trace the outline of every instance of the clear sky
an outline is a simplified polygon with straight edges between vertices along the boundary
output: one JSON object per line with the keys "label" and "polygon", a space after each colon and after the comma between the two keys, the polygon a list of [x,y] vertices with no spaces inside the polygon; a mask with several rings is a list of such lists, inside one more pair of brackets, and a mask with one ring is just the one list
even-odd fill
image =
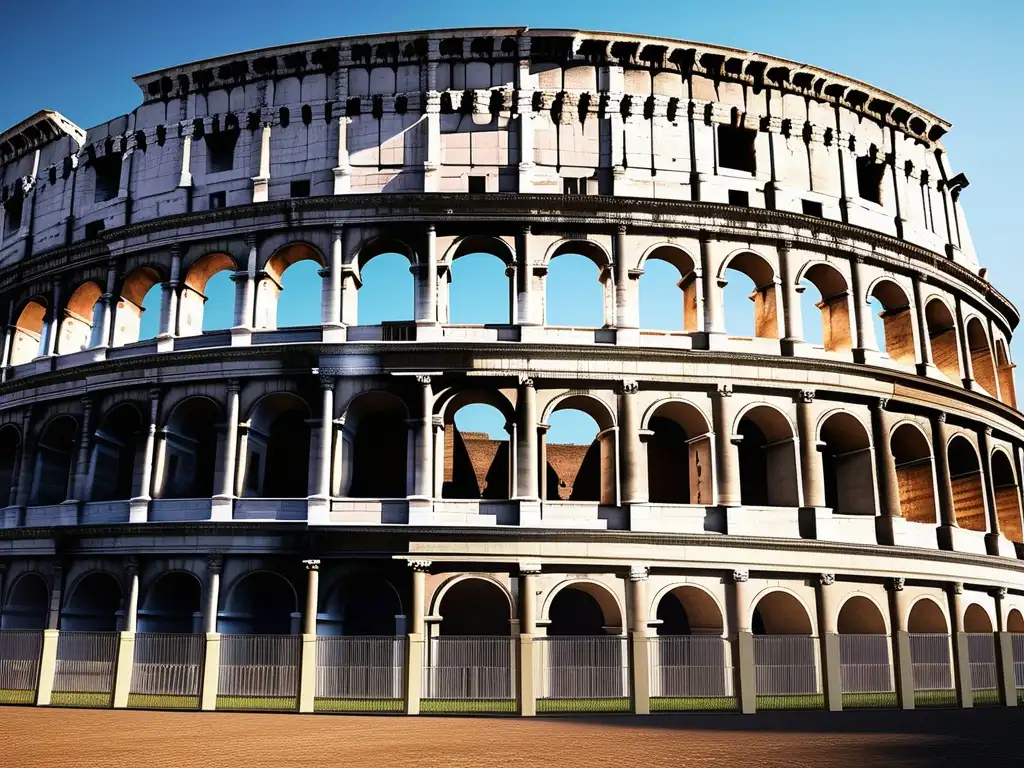
{"label": "clear sky", "polygon": [[[253,0],[183,4],[138,3],[89,7],[63,0],[40,3],[11,1],[3,4],[4,77],[0,86],[0,131],[42,108],[54,109],[86,128],[133,110],[141,96],[130,78],[138,73],[251,48],[351,34],[466,26],[523,26],[576,28],[654,34],[760,51],[837,71],[897,94],[954,123],[944,141],[955,172],[966,172],[972,184],[961,196],[979,256],[995,285],[1019,307],[1024,307],[1024,284],[1014,277],[1020,260],[1012,223],[1018,220],[1021,197],[1012,180],[1024,177],[1024,156],[1017,144],[1024,111],[1019,78],[1024,74],[1024,4],[1018,0],[930,0],[863,0],[847,3],[800,0],[706,2],[689,0],[521,2],[499,6],[463,0],[433,3],[392,0],[386,3]],[[483,258],[461,259],[453,281],[452,322],[501,322],[509,310],[503,272]],[[600,325],[600,293],[592,265],[568,259],[549,273],[549,291],[560,297],[547,321],[554,324]],[[360,296],[360,322],[407,318],[411,311],[411,277],[401,261],[377,259]],[[643,326],[677,328],[681,302],[671,274],[643,276]],[[293,268],[287,275],[280,313],[282,324],[305,324],[310,294],[320,297],[315,272]],[[738,280],[727,287],[727,326],[733,335],[749,335],[749,308]],[[567,415],[568,425],[554,424],[551,437],[582,442],[595,427]],[[214,303],[223,307],[220,328],[230,324],[230,299],[220,302],[217,291],[231,291],[224,274],[223,286],[211,285],[208,324],[217,324]],[[501,418],[475,413],[458,420],[463,428],[501,433]],[[1013,343],[1015,359],[1024,353],[1024,340]],[[808,310],[814,299],[811,289],[804,296]]]}

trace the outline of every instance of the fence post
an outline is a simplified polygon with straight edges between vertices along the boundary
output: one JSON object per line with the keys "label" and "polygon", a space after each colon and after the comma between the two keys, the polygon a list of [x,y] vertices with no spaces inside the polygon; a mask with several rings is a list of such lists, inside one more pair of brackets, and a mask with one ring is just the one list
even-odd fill
{"label": "fence post", "polygon": [[756,712],[756,665],[753,633],[748,630],[740,630],[737,636],[737,667],[736,678],[739,690],[740,711],[744,714],[752,714]]}
{"label": "fence post", "polygon": [[915,708],[915,689],[913,673],[913,665],[909,632],[900,628],[895,634],[896,688],[899,706],[904,710],[911,710]]}
{"label": "fence post", "polygon": [[135,636],[135,631],[121,631],[119,635],[119,641],[115,671],[113,699],[113,708],[127,708],[131,685],[134,664]]}
{"label": "fence post", "polygon": [[838,619],[834,597],[835,587],[835,573],[822,573],[819,577],[818,599],[820,604],[821,630],[822,680],[824,684],[826,708],[830,711],[843,711],[840,645],[837,623]]}
{"label": "fence post", "polygon": [[216,709],[217,698],[219,683],[219,674],[221,647],[221,635],[215,632],[206,632],[206,644],[202,684],[200,710],[205,711],[212,711]]}
{"label": "fence post", "polygon": [[535,663],[535,651],[534,638],[532,634],[521,634],[519,638],[519,652],[518,709],[521,716],[536,716]]}
{"label": "fence post", "polygon": [[405,711],[406,715],[418,715],[420,710],[420,700],[422,683],[423,669],[424,638],[422,634],[411,633],[408,637],[407,649],[405,696],[406,704]]}
{"label": "fence post", "polygon": [[36,703],[37,706],[48,706],[51,702],[56,670],[59,631],[54,629],[43,630]]}
{"label": "fence post", "polygon": [[952,635],[958,704],[963,708],[973,708],[973,691],[972,687],[968,640],[966,632],[958,630]]}
{"label": "fence post", "polygon": [[298,712],[303,713],[312,713],[314,709],[314,701],[316,688],[317,668],[317,635],[305,633],[302,636],[299,689],[299,703]]}
{"label": "fence post", "polygon": [[632,673],[631,695],[634,714],[645,715],[650,713],[650,681],[649,660],[647,644],[647,587],[649,572],[646,566],[634,566],[630,568],[629,578],[631,597],[631,628],[629,633],[631,673]]}
{"label": "fence post", "polygon": [[997,683],[1000,695],[1000,703],[1004,706],[1013,707],[1017,706],[1017,692],[1013,654],[1012,633],[1001,631],[996,634],[996,657],[998,676]]}
{"label": "fence post", "polygon": [[[319,601],[319,559],[308,559],[303,561],[307,571],[307,599],[301,647],[298,707],[299,713],[313,713],[317,675],[317,613]],[[324,388],[325,405],[325,414],[331,410],[328,402],[333,394],[333,382],[330,388]],[[328,434],[322,433],[321,440],[329,457],[330,446]],[[321,480],[327,486],[325,494],[329,496],[329,472]]]}

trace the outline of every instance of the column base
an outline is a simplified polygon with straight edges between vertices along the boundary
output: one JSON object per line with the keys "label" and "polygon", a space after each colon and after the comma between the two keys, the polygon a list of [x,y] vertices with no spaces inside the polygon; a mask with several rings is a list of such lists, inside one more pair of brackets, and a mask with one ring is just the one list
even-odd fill
{"label": "column base", "polygon": [[237,326],[230,329],[231,341],[231,346],[250,346],[252,342],[252,328]]}
{"label": "column base", "polygon": [[340,166],[333,169],[334,184],[333,191],[335,195],[347,194],[350,190],[351,186],[351,182],[350,171],[348,167]]}
{"label": "column base", "polygon": [[618,327],[616,330],[615,342],[616,346],[640,347],[640,332],[639,328],[626,328]]}
{"label": "column base", "polygon": [[825,690],[826,708],[830,711],[835,712],[842,711],[843,707],[842,698],[841,669],[839,650],[839,635],[833,632],[825,632],[823,636],[823,681]]}
{"label": "column base", "polygon": [[443,329],[441,325],[435,322],[423,321],[416,321],[416,341],[440,341],[443,337]]}
{"label": "column base", "polygon": [[90,349],[92,361],[95,362],[104,362],[107,357],[108,347],[105,345],[99,345]]}
{"label": "column base", "polygon": [[433,498],[422,496],[409,496],[407,500],[408,502],[408,524],[413,525],[428,525],[432,523],[433,505]]}
{"label": "column base", "polygon": [[307,497],[307,524],[312,525],[327,525],[330,521],[330,513],[331,501],[328,497],[319,495]]}
{"label": "column base", "polygon": [[932,363],[917,363],[915,367],[917,375],[939,380],[945,380],[946,378],[936,366]]}
{"label": "column base", "polygon": [[22,526],[24,523],[24,507],[14,506],[9,506],[0,510],[0,527],[5,528],[13,528]]}
{"label": "column base", "polygon": [[797,338],[784,338],[780,340],[780,348],[782,356],[803,356],[811,354],[813,349],[805,340]]}
{"label": "column base", "polygon": [[322,327],[322,343],[343,343],[347,341],[347,326],[343,324],[326,323]]}
{"label": "column base", "polygon": [[880,365],[883,360],[888,358],[884,355],[879,350],[870,348],[855,348],[852,350],[854,362],[858,364]]}
{"label": "column base", "polygon": [[210,520],[213,521],[227,522],[233,520],[233,506],[234,496],[218,495],[211,498],[211,509]]}
{"label": "column base", "polygon": [[172,352],[174,349],[175,336],[168,334],[160,334],[156,336],[157,351],[161,353]]}
{"label": "column base", "polygon": [[986,535],[980,532],[966,530],[955,526],[941,525],[937,530],[939,548],[947,551],[964,552],[976,554],[989,554],[986,541]]}
{"label": "column base", "polygon": [[648,639],[645,633],[641,631],[631,630],[630,635],[632,686],[632,695],[633,713],[637,715],[650,715],[650,677],[648,647]]}
{"label": "column base", "polygon": [[519,511],[519,527],[540,527],[541,517],[541,501],[538,499],[518,499]]}
{"label": "column base", "polygon": [[984,540],[988,555],[1016,558],[1016,550],[1013,543],[1000,534],[987,533]]}
{"label": "column base", "polygon": [[150,505],[151,498],[147,497],[136,497],[129,500],[129,523],[144,523],[148,522]]}
{"label": "column base", "polygon": [[546,337],[546,329],[544,326],[535,324],[520,324],[520,341],[530,343],[543,343]]}
{"label": "column base", "polygon": [[737,660],[735,676],[738,688],[737,695],[742,714],[752,714],[756,712],[756,664],[754,654],[753,635],[751,631],[738,631],[737,636]]}

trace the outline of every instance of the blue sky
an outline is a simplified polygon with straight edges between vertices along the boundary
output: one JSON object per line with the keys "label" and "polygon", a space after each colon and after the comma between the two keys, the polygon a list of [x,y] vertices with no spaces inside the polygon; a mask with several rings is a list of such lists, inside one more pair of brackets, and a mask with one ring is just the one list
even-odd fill
{"label": "blue sky", "polygon": [[[955,126],[944,140],[955,172],[965,171],[972,183],[962,198],[978,253],[994,284],[1020,307],[1024,306],[1024,286],[1012,277],[1018,257],[1012,223],[1019,219],[1020,196],[1012,181],[1024,177],[1024,161],[1015,136],[1024,115],[1019,80],[1024,69],[1024,3],[994,0],[966,3],[949,0],[861,0],[849,3],[798,0],[709,2],[652,0],[642,3],[564,0],[558,4],[523,0],[514,6],[452,0],[446,3],[392,2],[215,2],[193,5],[143,3],[85,9],[78,3],[56,0],[46,3],[7,3],[4,10],[5,77],[0,93],[0,130],[43,108],[55,109],[87,128],[137,107],[140,95],[130,77],[150,70],[251,48],[342,35],[426,28],[502,25],[577,28],[656,34],[749,49],[807,62],[857,78],[899,95],[951,121]],[[483,257],[459,260],[452,285],[452,322],[500,322],[507,314],[507,290],[503,271]],[[551,267],[548,290],[559,297],[547,319],[552,324],[600,325],[600,291],[592,264],[564,256]],[[361,323],[410,316],[411,280],[406,264],[397,257],[371,261],[360,297]],[[641,286],[643,326],[675,328],[680,320],[679,295],[669,268],[648,271]],[[308,296],[319,295],[318,279],[310,265],[298,265],[286,274],[280,310],[283,325],[318,321]],[[727,286],[727,326],[732,335],[749,335],[750,312],[740,280]],[[221,274],[209,288],[208,327],[230,325],[230,282]],[[588,420],[565,415],[552,428],[551,439],[581,441],[596,429]],[[472,411],[457,419],[462,427],[500,434],[501,418]],[[813,340],[814,322],[805,322],[806,335]],[[1024,353],[1021,341],[1013,343],[1015,357]],[[807,308],[815,300],[811,289],[804,294]]]}

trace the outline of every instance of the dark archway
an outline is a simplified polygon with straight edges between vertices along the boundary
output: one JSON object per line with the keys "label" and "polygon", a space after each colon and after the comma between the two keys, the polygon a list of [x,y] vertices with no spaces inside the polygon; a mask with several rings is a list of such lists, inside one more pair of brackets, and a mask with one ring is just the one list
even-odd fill
{"label": "dark archway", "polygon": [[12,499],[12,490],[15,486],[21,440],[18,430],[9,424],[0,428],[0,505],[14,504],[16,500]]}
{"label": "dark archway", "polygon": [[122,591],[120,583],[110,574],[103,572],[92,572],[82,578],[75,584],[63,610],[60,621],[60,630],[70,631],[113,632],[121,629],[122,605]]}
{"label": "dark archway", "polygon": [[218,622],[218,631],[228,634],[295,634],[298,629],[292,615],[297,613],[297,601],[295,592],[289,581],[282,575],[268,571],[256,571],[241,578],[234,586],[229,595]]}
{"label": "dark archway", "polygon": [[509,601],[499,586],[489,580],[477,578],[469,578],[458,581],[445,592],[439,605],[439,612],[442,618],[439,631],[442,636],[506,636],[510,634],[511,620]]}
{"label": "dark archway", "polygon": [[863,424],[853,415],[843,412],[831,414],[823,423],[820,432],[823,470],[825,485],[825,504],[836,513],[848,514],[874,515],[875,509],[873,462],[869,436]]}
{"label": "dark archway", "polygon": [[399,633],[398,617],[403,615],[402,604],[398,594],[390,582],[378,575],[371,573],[353,573],[343,577],[341,582],[321,603],[316,634],[326,636],[393,636]]}
{"label": "dark archway", "polygon": [[92,449],[92,488],[91,499],[95,501],[128,500],[134,495],[136,458],[141,446],[142,417],[134,405],[126,403],[115,407],[106,415],[95,432]]}
{"label": "dark archway", "polygon": [[910,522],[936,524],[936,510],[931,450],[928,440],[920,428],[910,423],[902,423],[891,433],[890,444],[896,469],[899,490],[901,515]]}
{"label": "dark archway", "polygon": [[48,423],[41,434],[36,449],[35,469],[32,491],[30,495],[30,504],[37,505],[59,504],[70,497],[70,485],[73,456],[77,434],[77,423],[71,416],[60,416]]}
{"label": "dark archway", "polygon": [[16,580],[12,586],[6,603],[0,616],[0,629],[9,630],[41,630],[46,628],[48,614],[49,594],[46,583],[40,574],[26,573]]}
{"label": "dark archway", "polygon": [[310,411],[304,400],[290,393],[275,393],[261,399],[252,412],[247,437],[247,452],[244,491],[246,495],[267,498],[304,498],[308,496],[311,435],[309,423]]}
{"label": "dark archway", "polygon": [[173,499],[194,498],[209,498],[213,493],[218,437],[218,426],[222,421],[221,410],[215,402],[205,397],[192,397],[183,401],[174,409],[163,432],[162,464],[163,476],[158,481],[157,497]]}
{"label": "dark archway", "polygon": [[710,504],[713,497],[711,465],[711,450],[707,420],[693,405],[681,402],[668,402],[658,407],[649,420],[647,443],[649,501],[653,503]]}
{"label": "dark archway", "polygon": [[172,571],[159,577],[147,591],[138,613],[138,631],[154,633],[193,633],[201,630],[201,607],[202,587],[198,579],[194,574],[183,571]]}
{"label": "dark archway", "polygon": [[380,392],[370,392],[358,396],[349,406],[342,435],[344,445],[342,453],[348,485],[347,489],[341,489],[343,495],[358,498],[404,498],[406,494],[408,437],[407,410],[401,400],[391,394]]}
{"label": "dark archway", "polygon": [[768,406],[755,406],[745,413],[738,423],[741,501],[744,506],[798,506],[799,501],[793,428],[782,413]]}
{"label": "dark archway", "polygon": [[984,532],[988,530],[983,490],[981,468],[977,452],[971,442],[961,435],[956,435],[950,441],[947,449],[949,472],[953,495],[955,516],[958,526],[967,530]]}

